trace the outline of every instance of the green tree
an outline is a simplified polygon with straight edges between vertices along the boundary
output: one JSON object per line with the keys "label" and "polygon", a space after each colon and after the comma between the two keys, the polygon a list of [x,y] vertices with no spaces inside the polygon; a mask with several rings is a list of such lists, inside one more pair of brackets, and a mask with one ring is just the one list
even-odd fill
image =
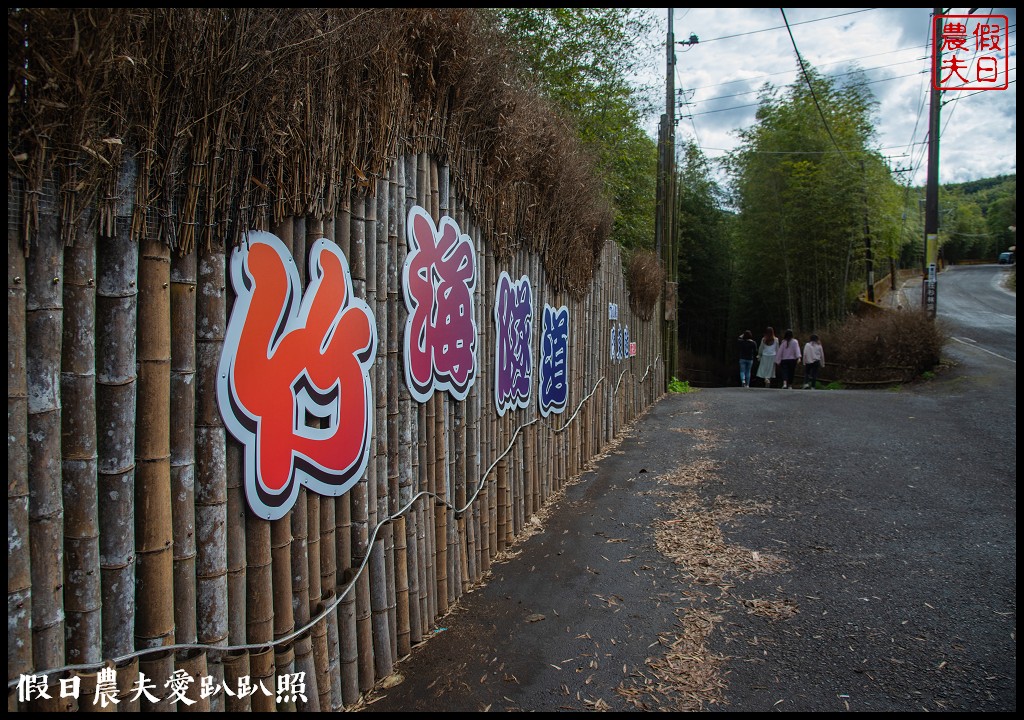
{"label": "green tree", "polygon": [[688,142],[678,147],[677,174],[677,262],[679,341],[683,348],[696,355],[708,356],[717,361],[724,361],[733,346],[731,333],[724,329],[728,327],[732,282],[732,252],[729,229],[730,215],[722,209],[724,199],[722,190],[712,178],[708,159],[694,143]]}
{"label": "green tree", "polygon": [[562,109],[594,156],[603,174],[607,194],[616,208],[614,238],[626,249],[653,247],[657,150],[655,142],[643,131],[643,120],[650,111],[650,88],[636,88],[630,81],[650,56],[650,29],[654,18],[648,11],[623,8],[504,8],[494,10],[497,25],[519,50],[524,63],[542,91]]}
{"label": "green tree", "polygon": [[741,144],[727,159],[737,208],[734,312],[744,325],[787,327],[806,330],[821,329],[846,315],[858,293],[866,288],[868,247],[875,262],[898,254],[902,243],[900,201],[901,188],[896,185],[881,155],[871,147],[874,140],[873,113],[877,104],[858,73],[843,85],[806,65],[806,76],[783,90],[765,84],[761,92],[756,124],[740,132]]}

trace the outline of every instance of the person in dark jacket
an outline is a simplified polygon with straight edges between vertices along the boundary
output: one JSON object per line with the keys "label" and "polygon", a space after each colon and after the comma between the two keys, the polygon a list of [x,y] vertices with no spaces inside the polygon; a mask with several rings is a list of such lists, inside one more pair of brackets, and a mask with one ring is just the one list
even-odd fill
{"label": "person in dark jacket", "polygon": [[752,332],[747,330],[738,338],[738,344],[741,387],[750,387],[750,382],[752,366],[758,350],[758,346],[752,337]]}

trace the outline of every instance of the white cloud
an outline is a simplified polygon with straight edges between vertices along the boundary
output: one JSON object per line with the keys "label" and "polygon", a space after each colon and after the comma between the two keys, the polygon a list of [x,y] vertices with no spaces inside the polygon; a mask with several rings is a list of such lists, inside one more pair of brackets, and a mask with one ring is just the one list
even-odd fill
{"label": "white cloud", "polygon": [[[876,114],[877,144],[893,168],[912,168],[911,184],[924,185],[927,172],[927,142],[931,71],[931,13],[929,9],[785,8],[785,21],[779,8],[697,8],[673,10],[675,41],[685,41],[693,32],[701,40],[694,46],[677,45],[675,87],[685,91],[687,103],[677,110],[677,139],[696,138],[709,157],[718,158],[737,145],[736,130],[754,124],[758,90],[766,81],[781,89],[795,80],[797,67],[793,41],[803,57],[821,72],[837,77],[857,66],[864,70],[879,104]],[[945,91],[941,114],[940,183],[952,183],[1016,172],[1016,35],[1015,8],[983,9],[975,13],[1007,15],[1009,23],[1009,85],[1007,90]],[[664,87],[667,9],[657,9],[659,53],[651,62],[651,75]],[[651,134],[656,136],[656,117],[650,123]],[[966,14],[967,9],[953,9],[949,14]]]}

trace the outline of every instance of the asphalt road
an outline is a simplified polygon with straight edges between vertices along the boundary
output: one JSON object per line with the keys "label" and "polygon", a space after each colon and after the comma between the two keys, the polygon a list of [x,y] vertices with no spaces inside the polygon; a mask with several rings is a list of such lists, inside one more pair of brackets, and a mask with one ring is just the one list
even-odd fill
{"label": "asphalt road", "polygon": [[[944,367],[934,379],[892,390],[788,391],[758,388],[709,388],[663,398],[550,507],[534,533],[492,569],[493,577],[462,600],[430,637],[398,664],[394,687],[375,688],[362,707],[368,711],[538,711],[641,710],[773,711],[1014,711],[1016,703],[1016,360],[972,342],[950,341]],[[953,322],[954,333],[965,336],[966,327]]]}

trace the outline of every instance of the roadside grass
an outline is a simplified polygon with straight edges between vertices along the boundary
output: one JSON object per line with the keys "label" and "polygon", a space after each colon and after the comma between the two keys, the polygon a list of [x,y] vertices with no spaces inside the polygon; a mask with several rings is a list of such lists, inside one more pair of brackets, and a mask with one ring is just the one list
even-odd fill
{"label": "roadside grass", "polygon": [[685,393],[696,392],[697,389],[691,387],[688,381],[679,380],[677,377],[673,376],[668,385],[668,391],[671,393]]}

